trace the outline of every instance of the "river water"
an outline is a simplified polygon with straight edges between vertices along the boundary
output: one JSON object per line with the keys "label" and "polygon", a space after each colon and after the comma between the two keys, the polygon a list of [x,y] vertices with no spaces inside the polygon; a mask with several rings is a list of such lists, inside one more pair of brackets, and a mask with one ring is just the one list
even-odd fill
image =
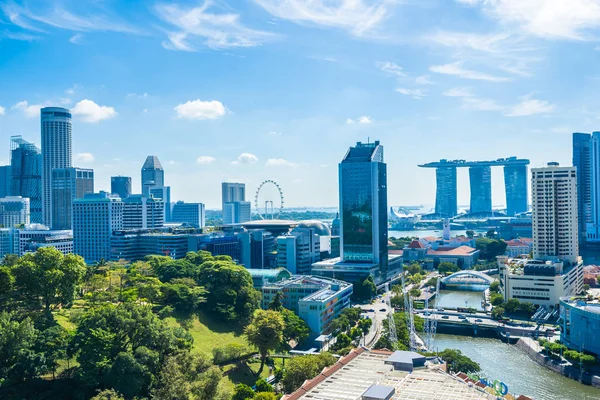
{"label": "river water", "polygon": [[511,394],[519,395],[523,394],[538,400],[600,400],[600,390],[580,383],[555,373],[539,365],[533,361],[523,352],[516,347],[502,342],[498,339],[442,334],[437,334],[435,340],[435,347],[440,351],[449,348],[461,350],[464,354],[480,364],[482,373],[492,379],[497,379],[504,382],[508,387]]}

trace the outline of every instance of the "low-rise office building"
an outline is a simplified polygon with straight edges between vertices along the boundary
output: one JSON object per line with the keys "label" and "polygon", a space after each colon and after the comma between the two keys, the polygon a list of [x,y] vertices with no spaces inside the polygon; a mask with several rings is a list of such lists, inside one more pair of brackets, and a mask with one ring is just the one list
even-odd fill
{"label": "low-rise office building", "polygon": [[178,223],[183,223],[194,227],[200,229],[204,228],[205,222],[205,205],[202,203],[186,203],[182,201],[178,201],[173,206],[171,214],[171,222]]}
{"label": "low-rise office building", "polygon": [[583,300],[571,300],[568,298],[563,298],[560,302],[561,342],[570,348],[582,352],[590,352],[600,356],[600,303],[596,302],[586,302]]}
{"label": "low-rise office building", "polygon": [[524,255],[528,255],[532,252],[533,246],[533,242],[531,238],[519,238],[506,241],[507,246],[506,250],[505,255],[512,258],[517,257]]}
{"label": "low-rise office building", "polygon": [[500,287],[506,301],[513,298],[523,302],[529,302],[539,306],[557,306],[562,297],[575,295],[583,291],[583,265],[581,261],[573,264],[560,261],[548,261],[525,259],[511,259],[505,256],[498,256],[499,274]]}
{"label": "low-rise office building", "polygon": [[20,256],[27,253],[34,252],[39,248],[46,247],[54,247],[65,255],[74,253],[73,230],[49,230],[46,226],[39,224],[32,224],[30,225],[26,225],[22,228],[18,229],[19,243],[19,253],[14,253]]}
{"label": "low-rise office building", "polygon": [[332,320],[340,315],[341,311],[350,305],[350,297],[353,291],[352,284],[342,281],[310,276],[293,276],[289,279],[262,287],[262,307],[266,309],[277,294],[282,293],[282,303],[284,307],[293,311],[308,324],[311,331],[311,337],[315,338],[323,333],[327,333]]}
{"label": "low-rise office building", "polygon": [[164,231],[156,230],[156,231],[151,230],[115,231],[110,239],[111,251],[111,260],[115,261],[120,260],[135,261],[142,260],[149,255],[161,255],[168,256],[174,259],[179,259],[184,258],[188,251],[189,234],[183,233]]}
{"label": "low-rise office building", "polygon": [[340,257],[322,260],[313,264],[311,270],[312,275],[344,280],[348,282],[354,282],[359,280],[363,280],[371,274],[376,284],[383,282],[388,278],[402,271],[403,267],[403,260],[401,255],[388,254],[388,268],[385,277],[381,272],[379,263],[367,263],[363,262],[359,263],[350,261],[341,261]]}

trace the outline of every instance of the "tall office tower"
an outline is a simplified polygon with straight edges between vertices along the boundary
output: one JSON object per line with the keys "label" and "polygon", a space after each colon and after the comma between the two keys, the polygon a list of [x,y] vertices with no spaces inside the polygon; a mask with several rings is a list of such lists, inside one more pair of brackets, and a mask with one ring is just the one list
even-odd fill
{"label": "tall office tower", "polygon": [[52,170],[58,168],[70,168],[72,165],[72,139],[71,116],[70,111],[66,109],[57,107],[46,107],[41,109],[41,145],[43,161],[42,176],[42,197],[43,223],[52,227],[52,188],[51,184]]}
{"label": "tall office tower", "polygon": [[128,198],[123,200],[123,230],[142,229],[151,229],[164,227],[164,210],[165,204],[161,199],[157,199],[137,194],[139,195],[132,195]]}
{"label": "tall office tower", "polygon": [[148,156],[141,170],[141,174],[142,194],[149,197],[149,192],[150,188],[156,186],[160,187],[164,186],[164,170],[157,156]]}
{"label": "tall office tower", "polygon": [[0,198],[0,224],[5,228],[12,228],[17,225],[30,224],[30,199],[19,196],[7,196],[9,197]]}
{"label": "tall office tower", "polygon": [[122,200],[130,196],[132,192],[132,184],[131,177],[121,176],[112,176],[111,179],[111,193],[119,196]]}
{"label": "tall office tower", "polygon": [[543,168],[532,168],[532,219],[533,241],[533,256],[537,259],[553,260],[557,258],[573,263],[578,262],[578,257],[577,188],[576,167],[560,167],[556,162],[552,162]]}
{"label": "tall office tower", "polygon": [[245,184],[241,183],[223,182],[222,185],[222,211],[225,207],[225,203],[240,202],[245,202]]}
{"label": "tall office tower", "polygon": [[43,222],[42,211],[42,157],[39,149],[33,143],[23,140],[21,136],[11,136],[11,194],[17,196],[30,199],[30,217],[31,223],[37,223],[41,224]]}
{"label": "tall office tower", "polygon": [[251,220],[251,203],[243,201],[237,201],[235,202],[228,202],[223,204],[223,224],[227,225],[243,223]]}
{"label": "tall office tower", "polygon": [[457,199],[457,174],[456,167],[440,167],[436,169],[436,183],[437,187],[436,194],[436,198],[435,213],[445,217],[452,217],[456,216],[458,212]]}
{"label": "tall office tower", "polygon": [[85,194],[94,193],[94,173],[92,169],[85,169],[73,167],[71,168],[58,168],[53,170],[51,175],[52,205],[53,203],[52,214],[52,224],[51,228],[54,230],[68,230],[72,229],[72,206],[73,200],[84,197]]}
{"label": "tall office tower", "polygon": [[490,213],[492,212],[492,202],[491,179],[491,166],[472,166],[469,168],[470,188],[470,213],[479,213],[483,212]]}
{"label": "tall office tower", "polygon": [[11,195],[11,178],[12,180],[11,165],[5,166],[0,166],[0,197],[5,197]]}
{"label": "tall office tower", "polygon": [[83,199],[75,199],[73,202],[73,239],[74,253],[82,256],[88,264],[104,260],[111,260],[111,254],[110,240],[113,232],[123,228],[123,203],[119,197],[110,195],[105,192],[86,194]]}
{"label": "tall office tower", "polygon": [[[580,149],[577,160],[575,152],[575,133],[574,136],[574,166],[578,168],[578,191],[581,183],[583,192],[583,196],[579,195],[577,199],[581,198],[584,202],[583,207],[579,206],[579,214],[583,214],[585,221],[584,227],[586,236],[587,243],[596,243],[600,242],[600,132],[593,132],[589,137],[588,151],[589,157],[589,166],[587,165],[586,152],[581,150],[584,145],[580,145]],[[579,134],[582,142],[584,134]],[[580,162],[576,165],[576,161]]]}
{"label": "tall office tower", "polygon": [[504,165],[504,176],[507,207],[507,215],[511,216],[528,211],[528,199],[527,186],[528,168],[529,160],[518,160],[515,162]]}
{"label": "tall office tower", "polygon": [[364,143],[358,142],[355,147],[350,147],[345,156],[339,165],[339,196],[341,215],[340,227],[341,233],[341,258],[343,262],[379,264],[380,274],[387,276],[388,258],[387,170],[383,155],[383,146],[376,141],[372,143]]}
{"label": "tall office tower", "polygon": [[203,230],[205,223],[205,205],[202,203],[186,203],[182,201],[179,201],[173,205],[172,212],[172,222],[177,223],[184,223],[195,227]]}
{"label": "tall office tower", "polygon": [[161,199],[164,204],[164,211],[163,222],[171,222],[171,205],[170,186],[157,186],[155,187],[149,187],[149,196],[157,199]]}

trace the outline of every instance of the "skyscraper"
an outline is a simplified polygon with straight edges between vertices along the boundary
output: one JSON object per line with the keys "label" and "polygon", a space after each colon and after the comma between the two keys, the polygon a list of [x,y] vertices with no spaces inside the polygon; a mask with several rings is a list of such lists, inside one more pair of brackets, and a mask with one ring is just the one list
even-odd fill
{"label": "skyscraper", "polygon": [[[587,152],[589,155],[587,158],[584,145],[579,148],[578,160],[575,157],[575,135],[574,138],[574,167],[577,160],[581,171],[581,176],[578,175],[578,184],[581,179],[584,192],[581,197],[584,202],[583,209],[579,208],[579,213],[583,213],[585,219],[585,223],[584,227],[586,236],[586,241],[590,243],[596,243],[600,242],[600,146],[600,132],[594,132],[589,136],[589,148]],[[582,141],[585,138],[581,137]],[[587,159],[589,157],[589,164]]]}
{"label": "skyscraper", "polygon": [[548,167],[540,168],[532,168],[532,218],[533,240],[533,258],[546,260],[561,259],[570,263],[577,263],[579,257],[578,248],[577,197],[576,167],[561,167],[556,163],[548,163]]}
{"label": "skyscraper", "polygon": [[143,195],[132,195],[126,199],[122,200],[123,204],[123,230],[142,229],[150,229],[163,227],[164,223],[164,211],[165,203],[160,199],[156,199],[152,197],[147,197]]}
{"label": "skyscraper", "polygon": [[73,244],[75,254],[81,255],[88,264],[102,260],[111,260],[111,254],[110,240],[114,231],[123,229],[123,203],[119,197],[112,196],[105,192],[87,194],[81,199],[75,199],[73,202]]}
{"label": "skyscraper", "polygon": [[364,143],[358,142],[355,147],[350,147],[345,156],[339,165],[339,196],[341,215],[340,227],[341,231],[341,256],[342,262],[379,264],[379,272],[385,277],[388,268],[387,191],[387,170],[383,155],[383,147],[378,140],[373,143]]}
{"label": "skyscraper", "polygon": [[0,198],[2,197],[11,196],[11,180],[12,176],[11,169],[11,165],[5,166],[0,166]]}
{"label": "skyscraper", "polygon": [[516,162],[509,163],[504,166],[504,176],[507,207],[507,215],[511,216],[528,211],[528,197],[527,188],[528,168],[529,160],[515,160]]}
{"label": "skyscraper", "polygon": [[72,138],[71,115],[69,110],[58,107],[46,107],[41,109],[41,145],[43,161],[42,176],[43,194],[42,199],[43,221],[48,227],[52,225],[52,188],[51,184],[52,170],[58,168],[70,168],[72,165]]}
{"label": "skyscraper", "polygon": [[141,170],[142,195],[149,196],[151,187],[160,187],[164,186],[164,170],[157,156],[148,156]]}
{"label": "skyscraper", "polygon": [[440,167],[436,169],[436,186],[437,184],[436,196],[435,213],[445,217],[452,217],[456,216],[458,211],[457,200],[457,174],[456,167],[452,166],[448,167]]}
{"label": "skyscraper", "polygon": [[124,199],[130,196],[132,192],[132,186],[131,177],[123,176],[112,176],[111,179],[111,193],[117,195],[122,199]]}
{"label": "skyscraper", "polygon": [[42,157],[39,149],[33,143],[23,140],[21,136],[11,136],[11,171],[12,175],[11,184],[11,194],[17,196],[30,199],[30,219],[32,223],[43,223],[42,210]]}
{"label": "skyscraper", "polygon": [[469,169],[469,173],[471,193],[470,206],[470,213],[492,212],[492,202],[491,179],[491,167],[486,165],[487,166],[471,166]]}
{"label": "skyscraper", "polygon": [[222,211],[225,207],[225,203],[238,202],[245,202],[245,183],[222,182]]}
{"label": "skyscraper", "polygon": [[68,230],[72,229],[72,204],[75,199],[83,198],[85,194],[94,193],[94,173],[92,169],[72,168],[57,168],[52,171],[52,179],[51,183],[52,195],[52,230]]}
{"label": "skyscraper", "polygon": [[155,186],[149,188],[149,196],[158,199],[162,200],[164,204],[164,208],[163,210],[164,214],[163,219],[164,222],[171,222],[171,205],[170,186]]}
{"label": "skyscraper", "polygon": [[223,213],[223,224],[226,225],[243,223],[251,220],[251,203],[244,201],[237,201],[231,202],[224,203]]}

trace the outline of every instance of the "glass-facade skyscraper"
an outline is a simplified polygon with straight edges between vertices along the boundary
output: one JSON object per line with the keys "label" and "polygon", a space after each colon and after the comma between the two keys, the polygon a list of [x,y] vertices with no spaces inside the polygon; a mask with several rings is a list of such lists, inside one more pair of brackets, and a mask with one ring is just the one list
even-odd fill
{"label": "glass-facade skyscraper", "polygon": [[39,149],[32,143],[25,140],[20,136],[11,136],[11,194],[15,196],[19,196],[30,199],[30,217],[31,223],[42,223],[42,157]]}
{"label": "glass-facade skyscraper", "polygon": [[511,216],[528,211],[528,189],[527,191],[528,168],[526,164],[508,164],[504,166],[504,175],[507,209],[507,215]]}
{"label": "glass-facade skyscraper", "polygon": [[141,170],[142,195],[149,196],[151,187],[164,187],[164,170],[157,156],[148,156]]}
{"label": "glass-facade skyscraper", "polygon": [[72,137],[71,114],[69,110],[58,107],[46,107],[41,109],[41,147],[43,160],[42,169],[42,201],[43,223],[52,227],[52,188],[51,184],[52,170],[58,168],[70,168],[72,165]]}
{"label": "glass-facade skyscraper", "polygon": [[436,198],[435,213],[444,217],[453,217],[457,215],[458,208],[457,203],[457,174],[456,167],[440,167],[436,169],[436,183],[437,187],[436,194]]}
{"label": "glass-facade skyscraper", "polygon": [[491,166],[473,166],[469,168],[470,190],[470,213],[477,213],[486,212],[488,213],[492,211],[492,201],[491,178]]}
{"label": "glass-facade skyscraper", "polygon": [[118,195],[122,200],[130,196],[132,192],[132,182],[131,177],[123,176],[112,176],[111,179],[111,194]]}
{"label": "glass-facade skyscraper", "polygon": [[72,229],[72,205],[74,200],[83,198],[87,194],[94,193],[94,173],[92,169],[72,168],[57,168],[52,171],[52,202],[53,206],[52,213],[52,230],[68,230]]}
{"label": "glass-facade skyscraper", "polygon": [[387,272],[388,260],[387,173],[387,169],[383,156],[383,147],[378,140],[373,143],[364,143],[358,142],[355,147],[350,147],[345,156],[339,165],[339,196],[341,215],[340,227],[341,233],[341,258],[342,262],[379,264],[380,273],[385,276]]}
{"label": "glass-facade skyscraper", "polygon": [[573,166],[577,168],[577,182],[578,204],[578,226],[580,241],[581,242],[586,240],[586,224],[593,223],[592,212],[592,138],[590,134],[586,133],[573,133]]}

